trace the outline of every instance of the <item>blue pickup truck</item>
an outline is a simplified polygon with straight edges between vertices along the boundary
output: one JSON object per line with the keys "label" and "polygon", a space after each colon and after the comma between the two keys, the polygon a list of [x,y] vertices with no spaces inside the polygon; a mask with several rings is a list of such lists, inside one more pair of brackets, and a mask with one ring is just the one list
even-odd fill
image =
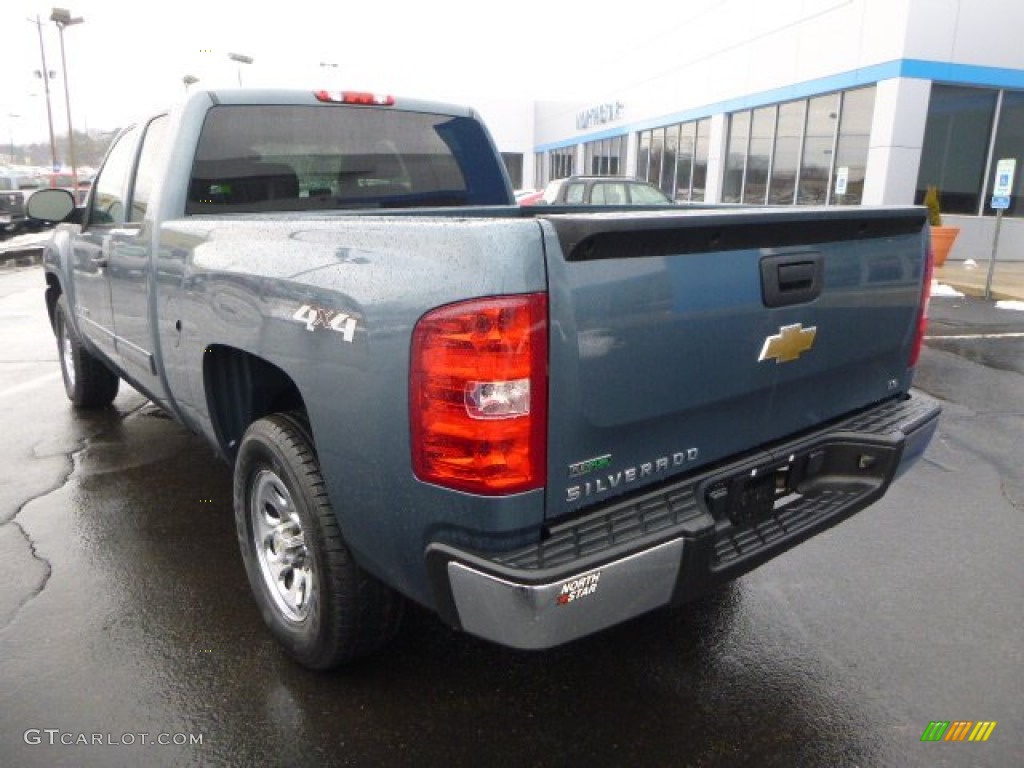
{"label": "blue pickup truck", "polygon": [[517,207],[501,159],[484,125],[470,109],[361,93],[236,90],[194,93],[180,107],[130,126],[114,141],[83,208],[64,190],[39,191],[28,203],[33,218],[61,223],[45,250],[45,301],[56,337],[67,395],[76,408],[108,407],[124,380],[208,441],[233,468],[237,538],[256,602],[271,632],[300,663],[320,670],[353,661],[392,638],[408,599],[428,607],[453,627],[516,648],[544,650],[661,607],[684,602],[738,576],[872,504],[922,454],[936,427],[940,407],[912,386],[930,283],[928,232],[922,208]]}

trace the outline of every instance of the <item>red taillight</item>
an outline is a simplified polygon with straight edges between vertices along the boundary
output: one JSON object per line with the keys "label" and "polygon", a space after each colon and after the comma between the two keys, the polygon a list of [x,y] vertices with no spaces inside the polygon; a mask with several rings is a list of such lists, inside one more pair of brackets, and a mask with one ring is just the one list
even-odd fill
{"label": "red taillight", "polygon": [[547,362],[547,297],[542,293],[473,300],[446,306],[426,314],[417,324],[413,334],[410,379],[410,410],[413,470],[419,479],[446,487],[484,495],[504,495],[542,488],[546,482]]}
{"label": "red taillight", "polygon": [[920,312],[917,325],[917,334],[912,349],[908,367],[913,368],[917,365],[927,328],[928,320],[927,316],[930,299],[931,284],[933,277],[933,268],[934,256],[930,243],[926,252],[925,272],[922,290]]}
{"label": "red taillight", "polygon": [[393,106],[395,102],[394,96],[375,94],[366,92],[334,91],[320,90],[313,93],[320,102],[339,103],[357,105],[382,106]]}

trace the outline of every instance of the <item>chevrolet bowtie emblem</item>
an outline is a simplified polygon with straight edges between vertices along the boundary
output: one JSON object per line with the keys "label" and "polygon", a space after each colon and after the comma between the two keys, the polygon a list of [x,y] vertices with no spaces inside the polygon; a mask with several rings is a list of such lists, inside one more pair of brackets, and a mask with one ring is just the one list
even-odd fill
{"label": "chevrolet bowtie emblem", "polygon": [[816,334],[816,326],[804,329],[801,324],[782,326],[778,335],[768,336],[765,340],[759,358],[759,363],[773,358],[777,364],[795,361],[799,358],[801,354],[812,348]]}

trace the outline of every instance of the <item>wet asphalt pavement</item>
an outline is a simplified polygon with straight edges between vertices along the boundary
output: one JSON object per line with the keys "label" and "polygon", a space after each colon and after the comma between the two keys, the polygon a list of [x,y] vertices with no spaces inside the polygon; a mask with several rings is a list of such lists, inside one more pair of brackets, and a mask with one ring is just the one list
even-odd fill
{"label": "wet asphalt pavement", "polygon": [[[919,385],[946,401],[943,422],[925,460],[872,508],[697,603],[651,615],[563,648],[538,654],[509,651],[451,631],[423,612],[412,610],[396,642],[383,653],[350,669],[327,675],[306,672],[285,658],[260,622],[237,550],[231,510],[231,473],[204,445],[125,386],[112,409],[85,417],[73,414],[65,399],[42,303],[42,272],[36,268],[0,272],[0,568],[0,766],[433,766],[1024,766],[1024,565],[1020,553],[1024,530],[1024,337],[1024,312],[1001,311],[975,299],[935,299],[931,334],[919,372]],[[997,721],[987,743],[921,743],[922,732],[934,720]]]}

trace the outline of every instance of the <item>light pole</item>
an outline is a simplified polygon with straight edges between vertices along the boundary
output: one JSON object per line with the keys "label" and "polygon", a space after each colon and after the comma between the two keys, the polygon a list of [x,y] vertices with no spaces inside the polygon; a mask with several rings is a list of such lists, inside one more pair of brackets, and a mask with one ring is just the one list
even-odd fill
{"label": "light pole", "polygon": [[[230,60],[234,61],[240,65],[245,64],[249,65],[253,63],[253,58],[244,54],[234,53],[229,53],[228,56]],[[241,66],[238,66],[237,70],[238,78],[238,84],[241,89],[242,85]]]}
{"label": "light pole", "polygon": [[74,147],[72,120],[63,33],[65,27],[81,23],[85,20],[81,17],[72,18],[70,13],[67,9],[53,8],[51,13],[50,20],[55,22],[59,31],[67,116],[68,126],[68,141],[72,175],[73,194],[77,197],[78,189],[77,166]]}
{"label": "light pole", "polygon": [[38,15],[34,20],[29,17],[28,21],[36,25],[38,34],[42,66],[42,70],[35,73],[43,80],[47,114],[50,146],[51,152],[51,170],[56,172],[57,168],[57,161],[56,146],[54,134],[52,112],[50,97],[49,84],[50,72],[46,66],[45,50],[42,33],[42,25]]}
{"label": "light pole", "polygon": [[11,165],[15,165],[13,129],[14,125],[14,120],[20,118],[21,115],[13,113],[8,113],[9,123],[9,137],[10,141],[9,146],[9,156]]}

